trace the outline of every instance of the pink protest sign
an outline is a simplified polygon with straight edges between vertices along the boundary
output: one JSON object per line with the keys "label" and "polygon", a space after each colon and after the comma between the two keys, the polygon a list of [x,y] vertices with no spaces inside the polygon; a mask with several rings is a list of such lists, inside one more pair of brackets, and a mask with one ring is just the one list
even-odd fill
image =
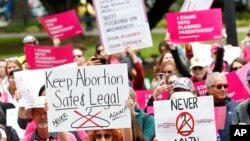
{"label": "pink protest sign", "polygon": [[147,109],[147,113],[150,114],[154,114],[154,107],[152,106],[148,106]]}
{"label": "pink protest sign", "polygon": [[224,129],[225,122],[226,112],[226,106],[219,106],[221,107],[216,107],[214,108],[215,112],[215,116],[216,128],[217,130],[222,129]]}
{"label": "pink protest sign", "polygon": [[219,9],[212,9],[210,10],[196,11],[192,12],[170,13],[166,14],[167,23],[168,29],[169,34],[170,32],[170,38],[172,42],[177,43],[184,43],[198,41],[217,40],[222,38],[221,34],[222,28],[222,21],[221,10]]}
{"label": "pink protest sign", "polygon": [[201,81],[194,83],[194,86],[199,93],[198,96],[205,96],[207,92],[206,85],[205,86],[205,81]]}
{"label": "pink protest sign", "polygon": [[51,39],[57,38],[59,39],[63,39],[78,35],[83,33],[83,30],[80,23],[78,18],[75,12],[75,10],[72,10],[58,14],[50,16],[47,16],[40,18],[41,23]]}
{"label": "pink protest sign", "polygon": [[[149,98],[152,96],[153,92],[152,90],[136,90],[138,91],[134,91],[136,92],[137,100],[138,103],[141,109],[145,109],[146,106]],[[165,92],[162,93],[158,98],[158,100],[165,100],[169,98],[169,93],[165,91]]]}
{"label": "pink protest sign", "polygon": [[49,68],[57,66],[74,62],[73,53],[73,49],[72,45],[70,45],[59,47],[40,46],[30,45],[31,44],[26,44],[24,48],[25,48],[26,60],[30,67],[30,69],[34,69]]}

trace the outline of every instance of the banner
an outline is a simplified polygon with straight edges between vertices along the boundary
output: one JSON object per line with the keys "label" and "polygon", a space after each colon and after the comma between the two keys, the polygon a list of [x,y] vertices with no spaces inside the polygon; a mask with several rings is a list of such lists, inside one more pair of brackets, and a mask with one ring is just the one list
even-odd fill
{"label": "banner", "polygon": [[202,10],[206,10],[210,9],[211,6],[213,2],[213,0],[185,0],[180,10],[180,12],[196,11]]}
{"label": "banner", "polygon": [[63,39],[75,36],[81,34],[83,34],[83,30],[81,26],[80,22],[74,9],[69,11],[65,12],[54,15],[42,17],[41,16],[40,21],[45,30],[49,35],[49,36],[52,40],[56,38],[61,39]]}
{"label": "banner", "polygon": [[117,64],[115,65],[103,65],[83,67],[73,68],[64,68],[63,72],[60,68],[48,69],[45,72],[46,83],[45,83],[49,110],[48,111],[48,122],[49,132],[73,131],[80,130],[108,129],[117,128],[131,128],[131,120],[130,109],[126,105],[126,101],[128,98],[129,93],[127,65],[123,64]]}
{"label": "banner", "polygon": [[131,46],[136,49],[151,47],[153,46],[151,35],[149,24],[147,18],[144,7],[144,4],[142,0],[114,0],[110,1],[106,0],[93,0],[94,6],[96,11],[96,15],[98,26],[101,36],[101,40],[102,44],[105,48],[105,51],[109,54],[113,54],[117,53],[124,52],[127,46]]}
{"label": "banner", "polygon": [[[222,38],[221,34],[222,28],[222,19],[221,10],[219,9],[211,9],[213,10],[208,10],[191,12],[171,13],[166,14],[167,23],[168,31],[170,34],[170,38],[172,42],[177,43],[187,43],[197,41],[199,41],[218,40]],[[209,16],[209,21],[208,19]]]}
{"label": "banner", "polygon": [[[204,97],[193,97],[187,98],[177,99],[162,101],[155,101],[154,104],[155,127],[156,131],[156,137],[161,141],[179,141],[190,140],[195,141],[193,140],[200,141],[216,141],[216,132],[215,121],[213,96],[206,96]],[[209,135],[208,133],[209,130]]]}
{"label": "banner", "polygon": [[26,60],[30,67],[29,69],[34,69],[49,68],[57,66],[74,62],[73,51],[73,46],[71,45],[63,46],[61,47],[45,46],[27,44],[26,43],[24,48],[25,50]]}

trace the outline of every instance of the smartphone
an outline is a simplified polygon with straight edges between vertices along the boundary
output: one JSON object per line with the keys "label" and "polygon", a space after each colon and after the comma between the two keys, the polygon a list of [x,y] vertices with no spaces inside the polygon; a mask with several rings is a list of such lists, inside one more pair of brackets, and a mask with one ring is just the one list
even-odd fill
{"label": "smartphone", "polygon": [[165,73],[157,73],[157,79],[159,82],[163,80],[164,80],[165,83],[166,75]]}
{"label": "smartphone", "polygon": [[107,62],[105,58],[94,58],[90,60],[93,60],[91,61],[98,60],[99,60],[101,64],[107,64]]}

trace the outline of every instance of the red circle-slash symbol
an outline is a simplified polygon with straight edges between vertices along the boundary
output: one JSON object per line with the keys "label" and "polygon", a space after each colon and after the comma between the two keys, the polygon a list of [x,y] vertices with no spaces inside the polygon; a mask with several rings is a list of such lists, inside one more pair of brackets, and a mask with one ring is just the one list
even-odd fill
{"label": "red circle-slash symbol", "polygon": [[179,114],[176,120],[176,125],[177,133],[178,133],[183,136],[189,136],[193,131],[194,133],[194,120],[191,114],[187,112],[183,112]]}

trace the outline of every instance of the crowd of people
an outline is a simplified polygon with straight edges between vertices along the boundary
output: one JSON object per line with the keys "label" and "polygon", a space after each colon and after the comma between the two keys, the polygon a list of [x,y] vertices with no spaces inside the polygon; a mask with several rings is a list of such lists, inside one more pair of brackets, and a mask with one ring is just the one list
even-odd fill
{"label": "crowd of people", "polygon": [[[243,54],[234,59],[230,64],[223,59],[225,51],[224,46],[222,41],[212,45],[211,50],[212,63],[208,64],[204,59],[193,55],[192,52],[188,52],[184,50],[178,45],[172,43],[168,37],[159,44],[159,50],[160,54],[154,66],[154,77],[151,82],[152,95],[149,99],[145,109],[141,109],[137,101],[135,90],[146,90],[144,81],[145,75],[143,64],[143,60],[139,54],[139,51],[131,47],[127,47],[124,53],[109,55],[105,52],[105,48],[100,44],[96,45],[95,54],[89,58],[85,58],[86,50],[83,45],[75,45],[73,52],[74,60],[79,67],[83,66],[111,64],[126,63],[128,67],[128,74],[129,82],[128,87],[130,87],[129,96],[126,101],[127,106],[131,109],[131,128],[113,129],[104,129],[88,131],[83,130],[79,131],[60,132],[52,133],[48,131],[47,114],[48,107],[45,98],[46,93],[44,85],[39,91],[38,96],[30,107],[19,107],[18,102],[22,98],[22,94],[17,88],[15,82],[14,73],[18,71],[28,70],[30,67],[23,56],[21,60],[15,57],[9,58],[4,58],[0,59],[0,137],[1,141],[49,141],[47,140],[56,141],[105,141],[158,141],[155,130],[155,123],[154,114],[147,114],[147,106],[153,106],[154,101],[159,100],[159,96],[164,92],[169,92],[169,99],[175,99],[193,97],[200,97],[199,93],[194,86],[194,82],[205,81],[207,96],[213,96],[215,107],[220,106],[226,106],[226,116],[224,129],[217,130],[217,140],[224,141],[230,141],[230,125],[235,124],[250,124],[250,99],[246,100],[240,103],[236,102],[228,96],[227,90],[229,85],[225,74],[231,72],[235,71],[246,65],[248,61]],[[15,129],[7,125],[7,120],[6,111],[13,108],[18,109],[18,119],[16,121],[21,129],[25,130],[24,137],[19,137]],[[38,40],[32,36],[26,36],[23,40],[23,44],[30,44],[39,45]],[[250,88],[250,67],[246,77],[248,88]],[[240,46],[243,52],[248,46],[242,42]],[[60,41],[54,39],[54,45],[59,47]],[[186,48],[190,48],[190,44],[186,44]],[[250,41],[250,34],[247,34],[247,37]]]}

